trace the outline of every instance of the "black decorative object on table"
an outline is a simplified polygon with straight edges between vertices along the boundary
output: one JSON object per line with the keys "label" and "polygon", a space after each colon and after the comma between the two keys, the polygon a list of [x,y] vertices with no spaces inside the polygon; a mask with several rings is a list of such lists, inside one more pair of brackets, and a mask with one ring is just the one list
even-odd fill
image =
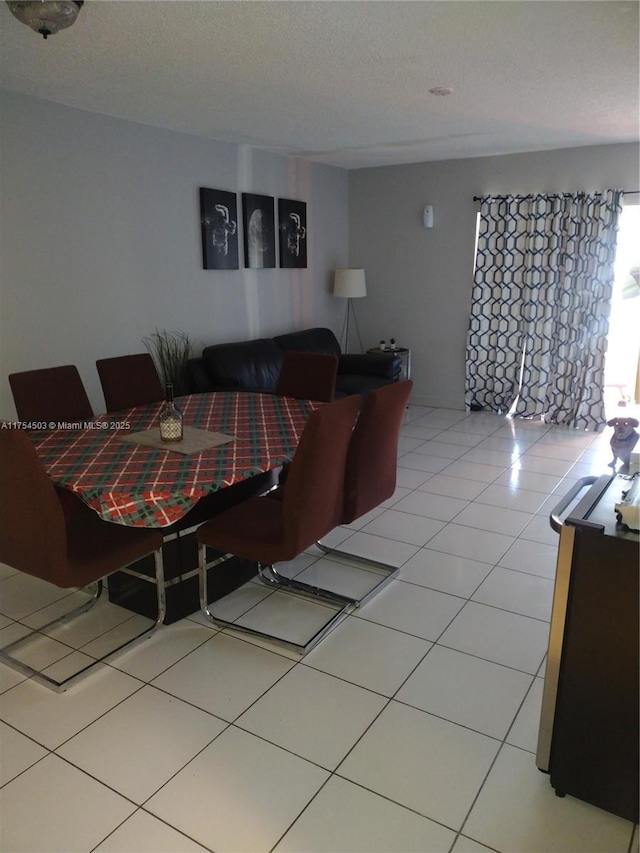
{"label": "black decorative object on table", "polygon": [[306,203],[288,199],[278,199],[278,221],[280,264],[280,268],[307,268],[307,237],[306,214]]}
{"label": "black decorative object on table", "polygon": [[245,268],[275,268],[275,236],[274,203],[273,197],[253,194],[242,193],[243,217],[244,251]]}

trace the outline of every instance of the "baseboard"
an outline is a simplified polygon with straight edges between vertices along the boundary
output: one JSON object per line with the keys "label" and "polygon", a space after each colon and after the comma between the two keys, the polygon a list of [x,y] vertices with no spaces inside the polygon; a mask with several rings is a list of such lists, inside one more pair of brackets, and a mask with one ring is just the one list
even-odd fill
{"label": "baseboard", "polygon": [[457,411],[466,412],[464,404],[458,399],[448,399],[436,398],[424,395],[416,394],[412,394],[410,398],[409,405],[422,406],[436,408],[444,408]]}

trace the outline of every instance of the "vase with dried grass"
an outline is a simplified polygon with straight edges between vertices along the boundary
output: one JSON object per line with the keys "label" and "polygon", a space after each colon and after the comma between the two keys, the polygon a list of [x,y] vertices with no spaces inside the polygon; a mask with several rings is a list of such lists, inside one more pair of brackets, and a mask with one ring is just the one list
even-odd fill
{"label": "vase with dried grass", "polygon": [[187,369],[187,362],[191,354],[191,342],[188,334],[182,331],[171,332],[166,330],[156,330],[147,337],[143,338],[143,343],[155,361],[156,366],[164,384],[172,383],[175,396],[181,396],[189,393]]}

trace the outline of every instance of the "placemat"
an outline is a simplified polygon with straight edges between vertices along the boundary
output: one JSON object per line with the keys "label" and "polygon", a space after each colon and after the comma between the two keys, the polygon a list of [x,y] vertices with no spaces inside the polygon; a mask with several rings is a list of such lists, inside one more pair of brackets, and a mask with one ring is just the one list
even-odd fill
{"label": "placemat", "polygon": [[218,446],[235,440],[234,436],[216,432],[185,426],[183,434],[183,440],[179,442],[162,442],[158,427],[151,429],[125,434],[118,436],[123,440],[132,443],[137,443],[156,448],[188,455],[200,452],[203,450]]}

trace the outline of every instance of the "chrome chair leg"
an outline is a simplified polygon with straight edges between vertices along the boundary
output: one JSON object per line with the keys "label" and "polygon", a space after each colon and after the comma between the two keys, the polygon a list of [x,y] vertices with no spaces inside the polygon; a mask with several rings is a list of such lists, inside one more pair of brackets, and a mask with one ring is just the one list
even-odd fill
{"label": "chrome chair leg", "polygon": [[381,580],[376,584],[361,597],[352,599],[354,606],[359,607],[363,605],[386,586],[399,574],[400,567],[387,563],[359,556],[350,552],[337,548],[327,546],[319,540],[315,544],[328,556],[338,556],[349,560],[355,565],[360,565],[366,569],[382,575]]}
{"label": "chrome chair leg", "polygon": [[258,572],[263,582],[281,589],[290,589],[308,596],[314,598],[320,599],[341,605],[352,606],[356,603],[353,598],[318,586],[287,577],[279,573],[275,566],[262,566],[263,572],[260,566]]}
{"label": "chrome chair leg", "polygon": [[[94,659],[80,670],[61,680],[57,680],[13,656],[13,654],[38,635],[45,636],[47,631],[57,625],[68,623],[92,608],[101,596],[104,582],[100,580],[86,588],[95,587],[95,591],[90,600],[35,630],[31,630],[28,634],[8,644],[0,649],[0,661],[14,669],[57,692],[63,692],[86,675],[96,666],[126,648],[130,647],[149,636],[163,623],[166,612],[166,598],[163,563],[161,550],[154,553],[155,567],[155,581],[157,588],[157,615],[154,624],[98,658]],[[82,650],[70,647],[71,652]]]}
{"label": "chrome chair leg", "polygon": [[[271,642],[275,642],[304,655],[322,640],[352,609],[351,601],[345,597],[319,591],[310,595],[306,584],[282,583],[289,580],[280,576],[272,565],[258,564],[258,575],[267,585],[282,589],[286,592],[288,587],[328,606],[327,609],[331,614],[322,626],[314,632],[311,637],[303,642],[297,642],[272,634],[223,618],[214,612],[208,600],[208,587],[207,576],[208,570],[229,559],[233,555],[225,555],[206,563],[206,546],[200,543],[198,555],[199,567],[199,587],[201,611],[208,620],[221,627],[228,628]],[[339,610],[332,609],[337,605]]]}

